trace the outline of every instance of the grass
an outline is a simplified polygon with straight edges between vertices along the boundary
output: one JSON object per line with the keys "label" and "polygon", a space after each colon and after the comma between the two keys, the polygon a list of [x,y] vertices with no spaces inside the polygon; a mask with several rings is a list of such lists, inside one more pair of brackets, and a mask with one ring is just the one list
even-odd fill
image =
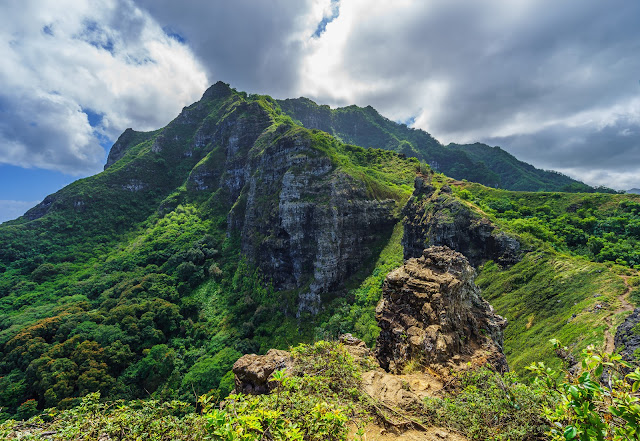
{"label": "grass", "polygon": [[559,363],[548,343],[552,337],[570,344],[572,352],[577,353],[592,343],[602,348],[606,326],[604,319],[620,304],[618,299],[626,290],[623,280],[606,266],[577,257],[549,250],[528,252],[519,263],[508,269],[501,269],[492,262],[486,263],[480,271],[476,282],[482,289],[482,294],[494,307],[497,313],[507,318],[509,322],[505,332],[505,353],[511,368],[519,373],[524,373],[524,368],[535,361],[543,361],[552,365]]}

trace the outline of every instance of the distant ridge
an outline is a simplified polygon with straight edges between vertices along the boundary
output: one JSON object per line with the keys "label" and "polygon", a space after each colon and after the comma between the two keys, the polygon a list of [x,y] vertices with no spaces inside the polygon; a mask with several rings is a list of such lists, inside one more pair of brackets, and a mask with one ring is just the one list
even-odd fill
{"label": "distant ridge", "polygon": [[411,128],[387,119],[370,106],[364,108],[353,105],[341,108],[333,109],[326,105],[319,105],[307,98],[302,97],[295,99],[277,100],[283,111],[306,127],[318,129],[330,133],[344,142],[366,147],[372,147],[391,150],[415,157],[430,164],[434,169],[456,179],[477,182],[490,187],[521,191],[608,192],[613,192],[605,188],[595,188],[557,172],[538,169],[531,165],[519,160],[499,147],[492,147],[479,143],[464,145],[454,144],[444,145],[423,130]]}

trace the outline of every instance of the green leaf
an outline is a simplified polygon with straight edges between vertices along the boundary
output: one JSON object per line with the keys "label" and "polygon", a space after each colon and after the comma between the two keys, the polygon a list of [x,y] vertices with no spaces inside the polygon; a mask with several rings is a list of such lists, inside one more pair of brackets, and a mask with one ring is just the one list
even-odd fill
{"label": "green leaf", "polygon": [[595,371],[596,376],[600,377],[602,375],[603,369],[603,365],[601,364],[599,365],[598,365]]}
{"label": "green leaf", "polygon": [[574,400],[578,400],[579,398],[579,392],[578,388],[572,385],[573,386],[570,386],[568,390],[570,394],[573,398]]}
{"label": "green leaf", "polygon": [[571,440],[576,438],[577,434],[577,429],[573,426],[568,426],[565,428],[564,435],[565,439],[567,440]]}

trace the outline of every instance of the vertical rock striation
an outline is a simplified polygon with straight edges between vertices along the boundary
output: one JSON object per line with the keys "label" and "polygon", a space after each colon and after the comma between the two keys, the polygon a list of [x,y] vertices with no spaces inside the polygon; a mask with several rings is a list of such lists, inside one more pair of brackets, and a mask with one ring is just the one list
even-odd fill
{"label": "vertical rock striation", "polygon": [[430,184],[430,177],[417,176],[415,182],[415,191],[403,211],[405,217],[403,243],[405,259],[421,256],[424,248],[433,245],[444,245],[461,253],[476,267],[488,260],[493,260],[504,266],[510,266],[520,261],[520,245],[518,241],[502,232],[496,231],[495,227],[489,220],[474,213],[452,194],[452,190],[447,184],[438,189]]}
{"label": "vertical rock striation", "polygon": [[237,205],[231,213],[229,224],[241,230],[242,252],[269,277],[276,290],[299,290],[297,313],[308,312],[317,313],[322,303],[322,295],[336,294],[371,254],[372,245],[390,233],[396,221],[393,212],[395,200],[375,200],[368,196],[365,185],[335,167],[327,156],[316,150],[308,136],[275,133],[272,140],[261,139],[266,148],[253,152],[247,163],[247,178]]}
{"label": "vertical rock striation", "polygon": [[638,326],[640,323],[640,308],[636,308],[631,315],[630,314],[617,329],[614,340],[616,352],[620,353],[624,360],[634,363],[640,359],[640,327]]}

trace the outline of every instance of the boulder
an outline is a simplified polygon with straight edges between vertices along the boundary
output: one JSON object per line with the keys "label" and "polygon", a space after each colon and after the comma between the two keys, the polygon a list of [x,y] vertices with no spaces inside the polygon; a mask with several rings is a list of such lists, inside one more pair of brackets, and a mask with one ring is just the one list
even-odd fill
{"label": "boulder", "polygon": [[235,393],[251,394],[255,395],[268,393],[276,387],[277,383],[270,378],[274,371],[282,369],[290,369],[294,363],[290,353],[284,350],[270,349],[266,355],[247,354],[238,359],[233,366],[232,370],[235,376]]}
{"label": "boulder", "polygon": [[629,362],[635,363],[639,359],[638,355],[640,348],[640,330],[638,326],[640,323],[640,308],[636,308],[631,315],[630,314],[617,329],[614,340],[616,352],[619,352],[623,359]]}
{"label": "boulder", "polygon": [[364,341],[356,337],[349,333],[339,336],[339,342],[343,344],[348,352],[354,359],[358,363],[362,363],[368,360],[373,356],[373,352],[369,349]]}

